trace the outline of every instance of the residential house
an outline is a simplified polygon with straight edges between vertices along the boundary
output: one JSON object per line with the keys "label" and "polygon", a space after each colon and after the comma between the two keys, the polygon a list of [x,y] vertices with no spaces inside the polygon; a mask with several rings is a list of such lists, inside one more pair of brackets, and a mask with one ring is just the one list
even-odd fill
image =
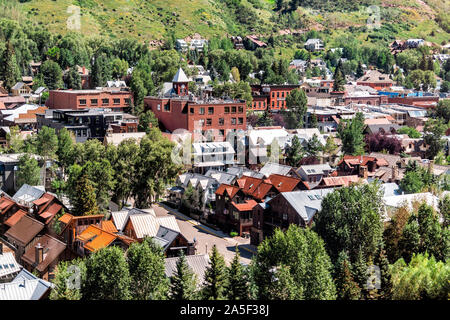
{"label": "residential house", "polygon": [[74,250],[72,251],[77,252],[77,248],[75,244],[77,236],[79,235],[91,225],[101,226],[101,223],[105,216],[101,214],[97,215],[79,216],[74,216],[68,213],[64,213],[58,220],[60,224],[58,237],[66,243],[69,249]]}
{"label": "residential house", "polygon": [[11,94],[14,96],[30,96],[32,92],[32,90],[31,86],[23,82],[17,82],[11,89]]}
{"label": "residential house", "polygon": [[211,169],[219,170],[223,170],[227,167],[235,164],[235,157],[236,153],[233,147],[229,141],[225,141],[223,142],[212,142],[194,143],[192,144],[193,150],[193,166],[195,171],[205,172]]}
{"label": "residential house", "polygon": [[327,164],[318,164],[316,165],[302,165],[295,171],[297,176],[308,183],[309,188],[314,188],[321,183],[322,179],[329,176],[333,171],[331,167]]}
{"label": "residential house", "polygon": [[267,237],[271,236],[276,228],[285,230],[292,224],[304,227],[311,225],[315,214],[321,210],[321,205],[323,198],[334,190],[330,188],[317,190],[303,191],[283,192],[266,202],[258,204],[253,208],[253,224],[251,228],[251,235],[250,237],[252,245],[258,245]]}
{"label": "residential house", "polygon": [[314,38],[315,39],[309,39],[305,42],[304,47],[309,51],[317,51],[324,50],[324,44],[322,40]]}
{"label": "residential house", "polygon": [[13,280],[21,270],[21,267],[16,260],[13,252],[9,252],[3,251],[3,245],[4,244],[0,243],[0,285],[1,287],[1,283],[9,282]]}
{"label": "residential house", "polygon": [[338,163],[337,168],[337,173],[339,176],[352,175],[357,175],[365,179],[376,176],[376,171],[381,167],[388,167],[389,163],[382,158],[372,157],[364,155],[359,156],[345,155],[343,159]]}
{"label": "residential house", "polygon": [[363,76],[358,79],[357,80],[357,85],[362,85],[371,87],[377,90],[385,90],[390,87],[394,85],[394,81],[390,79],[389,75],[385,74],[383,74],[380,72],[376,70],[368,70]]}
{"label": "residential house", "polygon": [[4,235],[9,243],[11,243],[16,249],[16,258],[20,262],[23,254],[30,248],[34,247],[34,243],[37,236],[43,232],[45,225],[25,214],[18,222],[9,229],[8,229]]}
{"label": "residential house", "polygon": [[0,284],[0,301],[7,300],[42,300],[47,299],[49,295],[51,290],[54,286],[53,284],[37,277],[32,274],[25,269],[22,269],[13,281],[6,283]]}
{"label": "residential house", "polygon": [[54,277],[54,271],[59,261],[63,258],[63,254],[66,248],[66,244],[63,242],[47,234],[39,237],[35,240],[35,245],[28,248],[22,257],[24,268],[30,272],[37,272],[40,278],[47,280],[52,280]]}

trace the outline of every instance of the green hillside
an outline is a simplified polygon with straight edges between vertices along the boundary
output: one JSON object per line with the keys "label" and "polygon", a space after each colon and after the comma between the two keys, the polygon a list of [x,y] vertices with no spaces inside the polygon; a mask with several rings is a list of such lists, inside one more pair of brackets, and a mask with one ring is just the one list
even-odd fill
{"label": "green hillside", "polygon": [[[403,38],[417,37],[438,43],[449,41],[449,19],[446,13],[450,10],[449,1],[431,0],[384,0],[366,1],[337,0],[333,1],[321,0],[146,0],[22,0],[2,0],[3,16],[9,18],[28,19],[38,24],[44,25],[51,31],[64,34],[68,31],[67,21],[76,11],[70,11],[71,6],[80,7],[80,32],[86,35],[102,35],[119,38],[132,37],[141,40],[161,40],[170,36],[183,37],[197,33],[205,37],[222,36],[229,34],[238,34],[243,35],[256,33],[268,37],[285,29],[302,29],[331,30],[330,40],[349,30],[363,40],[367,40],[367,36],[383,38],[388,34],[390,38],[396,37]],[[368,5],[377,5],[380,9],[382,30],[368,30],[364,28],[369,17]]]}

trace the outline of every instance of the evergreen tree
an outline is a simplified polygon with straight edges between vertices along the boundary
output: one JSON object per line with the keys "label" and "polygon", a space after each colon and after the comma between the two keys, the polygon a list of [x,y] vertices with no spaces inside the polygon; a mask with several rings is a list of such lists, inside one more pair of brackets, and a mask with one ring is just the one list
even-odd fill
{"label": "evergreen tree", "polygon": [[285,265],[281,265],[276,267],[271,270],[272,280],[270,285],[267,291],[267,298],[270,300],[303,300],[303,288],[297,286],[293,277],[290,271],[290,267]]}
{"label": "evergreen tree", "polygon": [[381,278],[380,289],[378,293],[380,297],[380,299],[385,300],[391,300],[392,296],[392,286],[393,288],[392,276],[390,266],[384,249],[381,245],[375,259],[375,263],[380,269],[380,276]]}
{"label": "evergreen tree", "polygon": [[94,57],[92,65],[92,72],[91,70],[93,85],[95,87],[101,87],[105,86],[107,81],[111,79],[112,74],[111,73],[111,68],[110,63],[107,56],[105,54],[101,54]]}
{"label": "evergreen tree", "polygon": [[339,62],[335,70],[335,72],[333,78],[334,82],[333,83],[333,91],[344,91],[344,86],[346,82],[342,64],[341,60],[339,60]]}
{"label": "evergreen tree", "polygon": [[304,153],[304,151],[299,138],[295,135],[292,139],[291,145],[286,148],[286,162],[291,166],[296,167],[299,163],[303,157]]}
{"label": "evergreen tree", "polygon": [[338,299],[345,300],[358,300],[361,295],[361,290],[357,283],[354,280],[351,271],[351,264],[345,251],[341,251],[338,257],[336,264],[335,280],[336,284],[336,288]]}
{"label": "evergreen tree", "polygon": [[177,261],[175,274],[170,278],[171,282],[169,294],[170,299],[175,300],[195,300],[197,297],[197,283],[196,276],[190,268],[187,263],[184,253],[182,253]]}
{"label": "evergreen tree", "polygon": [[57,146],[56,155],[58,156],[58,160],[63,170],[66,170],[69,166],[73,164],[73,152],[74,138],[71,134],[70,131],[64,128],[59,131],[58,136],[58,142]]}
{"label": "evergreen tree", "polygon": [[73,213],[78,216],[99,214],[99,210],[96,199],[95,190],[92,184],[87,175],[82,173],[75,185],[73,196],[71,199],[71,202],[73,206]]}
{"label": "evergreen tree", "polygon": [[360,60],[358,63],[358,66],[356,70],[356,78],[360,78],[361,77],[364,75],[364,71],[362,66],[362,62]]}
{"label": "evergreen tree", "polygon": [[165,274],[165,270],[164,253],[161,247],[154,243],[151,238],[145,238],[142,243],[133,243],[127,251],[127,257],[131,279],[130,291],[132,292],[133,299],[142,300],[158,300],[166,298],[169,286],[168,280]]}
{"label": "evergreen tree", "polygon": [[231,264],[228,270],[228,281],[226,287],[227,298],[231,300],[246,300],[249,298],[249,294],[248,281],[246,271],[240,261],[240,254],[238,249],[236,246],[236,252]]}
{"label": "evergreen tree", "polygon": [[81,285],[82,299],[85,300],[126,300],[130,298],[130,283],[131,281],[127,263],[123,251],[118,247],[114,246],[110,246],[92,253],[86,261],[86,277]]}
{"label": "evergreen tree", "polygon": [[210,265],[206,268],[205,274],[202,294],[205,299],[220,300],[225,298],[226,294],[225,290],[227,285],[227,270],[224,258],[218,251],[215,244],[211,251],[210,258]]}
{"label": "evergreen tree", "polygon": [[4,50],[2,59],[3,65],[0,71],[0,77],[4,82],[4,86],[9,92],[13,86],[19,81],[21,80],[21,73],[19,67],[17,63],[16,56],[12,43],[9,40],[6,44],[6,50]]}
{"label": "evergreen tree", "polygon": [[64,78],[64,81],[68,89],[80,90],[82,89],[81,76],[75,67],[73,67],[69,69]]}

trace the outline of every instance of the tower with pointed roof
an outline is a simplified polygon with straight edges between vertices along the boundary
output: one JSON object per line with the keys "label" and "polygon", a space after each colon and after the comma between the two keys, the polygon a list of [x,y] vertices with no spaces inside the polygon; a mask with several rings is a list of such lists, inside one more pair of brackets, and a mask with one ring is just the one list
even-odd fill
{"label": "tower with pointed roof", "polygon": [[180,67],[174,77],[172,81],[173,87],[173,89],[177,95],[182,96],[188,95],[188,83],[189,81],[186,75],[181,67]]}

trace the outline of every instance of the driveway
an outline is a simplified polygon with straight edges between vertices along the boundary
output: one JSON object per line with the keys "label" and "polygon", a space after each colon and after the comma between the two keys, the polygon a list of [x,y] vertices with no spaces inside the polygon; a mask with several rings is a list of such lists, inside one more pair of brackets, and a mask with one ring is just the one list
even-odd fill
{"label": "driveway", "polygon": [[210,254],[212,246],[215,244],[218,250],[224,257],[228,264],[231,263],[232,259],[234,258],[236,247],[237,246],[241,256],[241,262],[245,264],[249,264],[252,256],[256,253],[256,247],[250,244],[250,239],[245,239],[241,237],[230,237],[229,235],[206,226],[194,219],[181,213],[177,210],[160,203],[154,206],[154,209],[157,216],[163,216],[172,215],[176,217],[178,224],[183,235],[190,241],[197,241],[196,254]]}

